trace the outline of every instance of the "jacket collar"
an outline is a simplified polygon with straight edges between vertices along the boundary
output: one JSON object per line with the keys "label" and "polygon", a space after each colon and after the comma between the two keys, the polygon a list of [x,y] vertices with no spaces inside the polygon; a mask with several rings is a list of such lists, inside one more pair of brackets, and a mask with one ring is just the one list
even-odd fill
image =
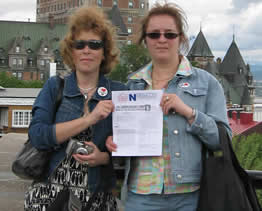
{"label": "jacket collar", "polygon": [[[111,89],[109,81],[103,74],[100,74],[97,88],[92,98],[93,99],[100,101],[101,100],[106,100],[111,99]],[[70,75],[65,78],[64,93],[65,96],[69,97],[73,97],[80,96],[82,95],[78,87],[77,82],[76,73],[74,72],[73,71]]]}
{"label": "jacket collar", "polygon": [[[150,63],[146,65],[137,71],[133,73],[129,76],[129,79],[133,80],[136,79],[142,79],[148,83],[149,85],[149,81],[153,80],[151,78],[152,68],[153,66],[151,61]],[[189,61],[185,56],[181,55],[181,61],[178,68],[176,75],[178,76],[187,77],[191,75],[192,73],[192,67]]]}

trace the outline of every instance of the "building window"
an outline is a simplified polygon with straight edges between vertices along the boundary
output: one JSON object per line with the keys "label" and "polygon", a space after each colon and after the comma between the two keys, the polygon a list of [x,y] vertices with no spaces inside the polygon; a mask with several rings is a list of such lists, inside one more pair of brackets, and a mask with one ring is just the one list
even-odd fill
{"label": "building window", "polygon": [[128,34],[132,34],[132,28],[128,28]]}
{"label": "building window", "polygon": [[13,110],[12,115],[13,119],[12,123],[12,127],[16,127],[20,128],[27,127],[25,128],[29,127],[29,125],[32,119],[32,114],[31,110]]}
{"label": "building window", "polygon": [[18,72],[17,74],[17,78],[21,80],[23,75],[22,72]]}
{"label": "building window", "polygon": [[15,52],[18,53],[20,53],[20,46],[16,46]]}
{"label": "building window", "polygon": [[12,64],[13,66],[17,66],[17,59],[13,58],[12,60]]}
{"label": "building window", "polygon": [[102,0],[97,0],[97,5],[100,7],[102,7]]}
{"label": "building window", "polygon": [[42,58],[40,61],[40,66],[45,66],[45,62]]}
{"label": "building window", "polygon": [[133,21],[133,19],[130,15],[128,18],[128,23],[132,23]]}
{"label": "building window", "polygon": [[23,59],[18,59],[18,63],[17,66],[19,67],[23,67]]}
{"label": "building window", "polygon": [[118,5],[118,1],[116,0],[113,1],[113,6],[117,6]]}
{"label": "building window", "polygon": [[15,71],[14,73],[13,71],[12,76],[17,77],[17,73]]}
{"label": "building window", "polygon": [[134,4],[133,6],[133,1],[129,0],[128,6],[129,8],[133,8]]}
{"label": "building window", "polygon": [[0,58],[0,64],[3,64],[1,65],[5,64],[5,59],[4,58]]}
{"label": "building window", "polygon": [[28,66],[32,67],[33,65],[33,60],[34,59],[30,58],[28,60]]}
{"label": "building window", "polygon": [[129,39],[127,42],[128,45],[131,45],[132,43],[131,39],[130,41]]}
{"label": "building window", "polygon": [[44,80],[44,73],[40,73],[40,80]]}
{"label": "building window", "polygon": [[44,47],[44,52],[47,53],[48,51],[48,47]]}
{"label": "building window", "polygon": [[140,5],[141,9],[145,9],[145,3],[143,1]]}

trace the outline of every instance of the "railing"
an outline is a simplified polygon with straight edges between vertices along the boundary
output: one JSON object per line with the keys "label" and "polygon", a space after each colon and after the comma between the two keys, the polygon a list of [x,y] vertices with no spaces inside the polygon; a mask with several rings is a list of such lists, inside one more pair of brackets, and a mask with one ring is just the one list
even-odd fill
{"label": "railing", "polygon": [[246,170],[246,171],[251,178],[253,182],[255,188],[258,189],[262,189],[262,171],[254,170]]}

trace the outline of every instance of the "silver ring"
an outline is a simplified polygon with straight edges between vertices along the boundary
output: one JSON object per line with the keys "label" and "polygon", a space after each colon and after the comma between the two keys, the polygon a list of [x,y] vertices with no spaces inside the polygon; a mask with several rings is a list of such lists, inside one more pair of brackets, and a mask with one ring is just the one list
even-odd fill
{"label": "silver ring", "polygon": [[88,161],[86,161],[81,164],[85,165],[88,165]]}
{"label": "silver ring", "polygon": [[168,95],[167,97],[166,95],[166,101],[170,100],[169,99]]}

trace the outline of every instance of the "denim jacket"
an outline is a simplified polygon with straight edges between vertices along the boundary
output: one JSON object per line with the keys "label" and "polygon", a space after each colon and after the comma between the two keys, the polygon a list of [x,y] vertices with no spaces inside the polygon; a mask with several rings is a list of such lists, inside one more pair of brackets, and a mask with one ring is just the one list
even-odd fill
{"label": "denim jacket", "polygon": [[[212,150],[216,150],[220,148],[218,130],[215,122],[221,122],[227,129],[231,136],[231,131],[228,122],[225,99],[223,89],[220,84],[212,75],[205,71],[197,68],[192,67],[192,74],[188,76],[177,75],[169,82],[165,93],[174,93],[186,104],[191,107],[196,109],[196,114],[194,122],[190,125],[186,119],[178,114],[169,113],[167,119],[169,147],[171,158],[171,169],[173,176],[173,180],[177,183],[199,183],[201,174],[201,155],[202,143]],[[142,79],[130,79],[128,82],[128,86],[130,90],[142,90],[146,88],[146,82]],[[123,184],[121,199],[125,200],[127,188],[128,177],[131,166],[131,158],[126,158],[124,186]]]}
{"label": "denim jacket", "polygon": [[[65,152],[68,142],[59,145],[56,140],[55,123],[64,122],[79,118],[83,115],[84,97],[80,92],[78,87],[75,73],[72,73],[64,79],[64,87],[62,101],[55,115],[55,102],[58,86],[57,77],[50,78],[45,84],[34,103],[32,111],[33,116],[29,131],[30,140],[35,147],[39,149],[56,149],[52,155],[47,176],[48,177],[58,164],[62,161],[65,156]],[[111,91],[118,90],[125,90],[127,89],[125,85],[118,82],[112,81],[106,78],[102,75],[99,76],[98,88],[105,87],[108,91],[108,95],[102,96],[96,91],[88,103],[90,113],[100,100],[111,100]],[[106,151],[105,142],[106,138],[110,135],[112,135],[112,113],[107,118],[100,121],[93,126],[94,134],[93,141],[100,150],[101,151]],[[100,176],[101,166],[96,167],[89,167],[88,184],[91,191],[94,191],[95,187],[98,185]],[[114,186],[115,178],[108,178],[107,183],[112,184],[106,187]],[[55,116],[54,124],[53,121],[53,117]]]}

